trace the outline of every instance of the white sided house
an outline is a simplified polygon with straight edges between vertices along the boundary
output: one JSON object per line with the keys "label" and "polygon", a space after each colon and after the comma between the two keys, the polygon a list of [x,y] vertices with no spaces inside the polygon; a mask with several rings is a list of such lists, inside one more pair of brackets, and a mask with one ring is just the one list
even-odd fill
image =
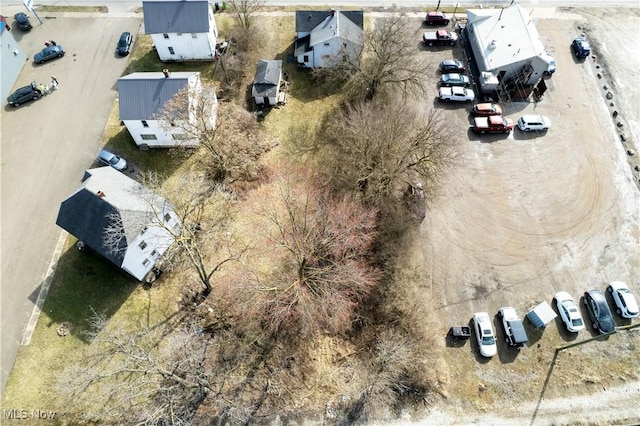
{"label": "white sided house", "polygon": [[145,34],[150,34],[161,61],[165,62],[199,60],[214,60],[218,33],[213,12],[208,1],[204,0],[144,0],[143,7]]}
{"label": "white sided house", "polygon": [[152,281],[158,272],[156,264],[182,230],[182,224],[170,203],[139,183],[110,166],[86,170],[81,186],[61,204],[56,223],[79,240],[78,247],[88,247],[140,281]]}
{"label": "white sided house", "polygon": [[297,39],[294,45],[294,54],[297,64],[302,67],[312,68],[331,67],[345,60],[355,64],[359,64],[359,59],[364,45],[363,34],[363,11],[343,11],[331,9],[330,11],[296,11],[296,27]]}
{"label": "white sided house", "polygon": [[544,72],[548,69],[550,58],[534,24],[535,22],[527,11],[516,3],[510,6],[500,9],[485,9],[467,10],[468,21],[465,30],[467,39],[470,45],[480,74],[495,75],[503,91],[513,97],[526,97],[537,83],[542,79]]}
{"label": "white sided house", "polygon": [[[165,70],[161,72],[136,72],[118,79],[119,105],[119,117],[140,149],[180,147],[195,147],[199,145],[200,125],[210,129],[215,125],[217,100],[214,90],[203,90],[199,72],[171,72]],[[171,105],[171,114],[165,110],[169,101]],[[180,118],[169,119],[170,114]]]}
{"label": "white sided house", "polygon": [[280,91],[282,80],[282,60],[259,60],[257,66],[256,73],[252,87],[252,96],[256,104],[265,107],[278,105],[285,102],[284,93]]}

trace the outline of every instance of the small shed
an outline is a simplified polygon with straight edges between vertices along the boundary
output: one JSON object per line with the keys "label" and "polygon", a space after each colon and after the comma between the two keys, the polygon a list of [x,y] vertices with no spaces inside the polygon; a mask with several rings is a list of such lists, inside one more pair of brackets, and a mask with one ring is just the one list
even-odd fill
{"label": "small shed", "polygon": [[554,320],[557,316],[557,315],[550,305],[546,302],[545,300],[527,313],[527,317],[536,328],[541,328],[546,326],[550,322]]}
{"label": "small shed", "polygon": [[280,86],[282,81],[282,60],[260,60],[258,63],[255,77],[252,88],[252,95],[257,105],[266,106],[276,106],[279,101]]}

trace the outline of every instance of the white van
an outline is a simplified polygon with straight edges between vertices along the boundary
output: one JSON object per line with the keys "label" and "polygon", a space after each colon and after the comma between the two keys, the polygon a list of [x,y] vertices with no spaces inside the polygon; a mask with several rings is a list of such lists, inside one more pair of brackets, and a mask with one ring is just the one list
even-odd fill
{"label": "white van", "polygon": [[517,122],[517,125],[520,130],[524,132],[535,131],[547,131],[551,127],[551,123],[549,118],[539,115],[526,115],[519,118]]}

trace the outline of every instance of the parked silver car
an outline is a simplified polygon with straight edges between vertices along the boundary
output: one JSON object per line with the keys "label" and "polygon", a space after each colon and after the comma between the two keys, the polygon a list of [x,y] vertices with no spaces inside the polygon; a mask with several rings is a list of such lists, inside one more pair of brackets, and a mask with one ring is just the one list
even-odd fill
{"label": "parked silver car", "polygon": [[123,171],[127,169],[127,161],[123,158],[107,150],[102,150],[98,155],[98,161],[100,165],[106,166],[110,166],[119,171]]}

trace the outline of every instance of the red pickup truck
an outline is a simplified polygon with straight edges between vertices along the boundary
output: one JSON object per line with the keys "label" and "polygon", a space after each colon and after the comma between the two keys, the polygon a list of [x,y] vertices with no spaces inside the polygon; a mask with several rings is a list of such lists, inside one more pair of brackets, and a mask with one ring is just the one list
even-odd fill
{"label": "red pickup truck", "polygon": [[513,129],[514,125],[513,121],[511,119],[504,117],[500,115],[493,115],[495,116],[481,117],[475,117],[473,129],[477,132],[482,134],[487,133],[509,133]]}
{"label": "red pickup truck", "polygon": [[458,35],[454,32],[443,30],[438,30],[434,32],[423,32],[423,43],[428,46],[441,45],[449,45],[454,46],[458,39]]}

